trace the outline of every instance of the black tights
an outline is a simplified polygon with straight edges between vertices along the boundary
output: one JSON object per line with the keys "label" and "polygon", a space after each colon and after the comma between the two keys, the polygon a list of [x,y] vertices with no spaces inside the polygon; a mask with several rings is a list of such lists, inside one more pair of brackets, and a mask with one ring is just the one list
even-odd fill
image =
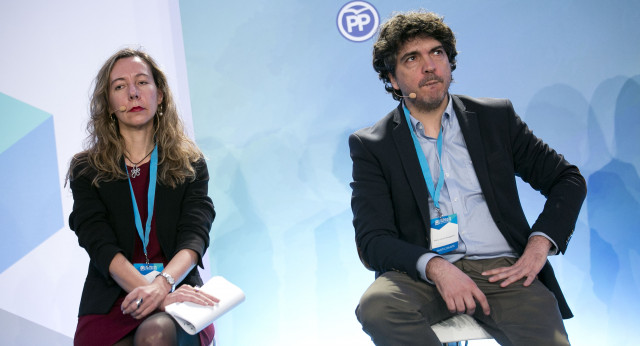
{"label": "black tights", "polygon": [[147,345],[167,345],[196,346],[200,344],[200,340],[198,335],[191,335],[185,332],[169,314],[163,312],[159,312],[150,316],[142,322],[138,328],[117,342],[115,345],[120,346],[125,346],[134,345],[138,346]]}

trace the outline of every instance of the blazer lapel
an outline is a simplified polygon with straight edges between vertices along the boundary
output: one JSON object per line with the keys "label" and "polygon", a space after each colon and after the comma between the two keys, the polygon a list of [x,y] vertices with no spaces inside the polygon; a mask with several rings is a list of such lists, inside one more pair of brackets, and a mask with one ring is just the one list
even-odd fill
{"label": "blazer lapel", "polygon": [[156,192],[154,206],[154,213],[156,228],[156,235],[163,251],[166,250],[165,245],[166,247],[165,241],[167,238],[167,229],[166,227],[167,223],[165,215],[169,214],[163,211],[171,210],[171,207],[169,201],[176,196],[171,196],[172,189],[169,187],[159,183],[156,183]]}
{"label": "blazer lapel", "polygon": [[417,204],[419,208],[422,219],[426,227],[428,227],[430,218],[428,199],[428,191],[426,185],[418,159],[417,154],[410,132],[410,128],[406,121],[401,104],[395,111],[393,115],[393,125],[392,134],[397,151],[402,163],[403,169],[412,191]]}
{"label": "blazer lapel", "polygon": [[498,211],[489,176],[489,172],[485,153],[479,127],[477,113],[467,111],[463,102],[457,96],[452,95],[454,109],[471,159],[481,188],[487,202],[488,206],[491,211]]}
{"label": "blazer lapel", "polygon": [[100,183],[100,187],[98,190],[105,206],[106,215],[113,224],[111,226],[117,238],[122,240],[120,243],[123,248],[126,257],[131,258],[133,255],[135,240],[138,235],[135,224],[135,220],[131,195],[129,184],[127,179],[119,179]]}

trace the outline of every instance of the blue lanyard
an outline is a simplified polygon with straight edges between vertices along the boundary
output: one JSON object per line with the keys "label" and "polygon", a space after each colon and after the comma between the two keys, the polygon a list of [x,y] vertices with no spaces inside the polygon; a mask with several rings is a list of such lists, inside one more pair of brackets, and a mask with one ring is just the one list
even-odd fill
{"label": "blue lanyard", "polygon": [[147,202],[148,206],[148,211],[146,223],[146,227],[143,229],[140,215],[128,170],[125,162],[125,169],[127,173],[133,205],[134,214],[136,227],[143,244],[143,248],[147,265],[149,261],[147,254],[147,246],[149,242],[151,227],[151,222],[154,208],[157,174],[158,152],[157,143],[151,155],[150,168],[150,180],[148,190],[148,198]]}
{"label": "blue lanyard", "polygon": [[[433,199],[434,205],[440,217],[442,216],[439,205],[440,192],[444,182],[444,176],[442,164],[440,162],[440,170],[437,184],[434,184],[426,157],[415,133],[412,129],[410,117],[410,113],[407,107],[403,104],[404,113],[418,156],[419,161],[428,190]],[[442,159],[442,144],[443,142],[442,127],[441,125],[437,140],[437,146],[438,156]]]}

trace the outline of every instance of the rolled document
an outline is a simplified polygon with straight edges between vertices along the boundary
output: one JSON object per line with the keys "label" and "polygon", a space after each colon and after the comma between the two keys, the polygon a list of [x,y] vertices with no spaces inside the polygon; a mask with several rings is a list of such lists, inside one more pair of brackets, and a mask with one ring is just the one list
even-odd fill
{"label": "rolled document", "polygon": [[213,306],[208,306],[200,305],[190,302],[185,302],[173,303],[165,307],[165,311],[173,317],[187,333],[193,335],[199,332],[210,324],[219,317],[227,312],[245,300],[245,294],[241,289],[220,276],[214,276],[199,289],[219,299],[219,303]]}

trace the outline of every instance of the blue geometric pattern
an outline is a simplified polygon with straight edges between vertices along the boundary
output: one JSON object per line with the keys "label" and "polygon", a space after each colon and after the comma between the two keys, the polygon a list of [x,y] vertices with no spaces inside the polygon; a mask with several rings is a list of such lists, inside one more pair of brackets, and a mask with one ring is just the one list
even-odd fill
{"label": "blue geometric pattern", "polygon": [[51,116],[51,115],[0,92],[0,112],[5,120],[0,131],[0,154],[8,148],[38,125]]}
{"label": "blue geometric pattern", "polygon": [[[0,112],[6,120],[5,125],[0,131],[0,137],[5,148],[0,154],[0,189],[0,228],[3,234],[3,240],[0,244],[0,272],[2,272],[53,234],[63,227],[61,198],[59,184],[58,164],[52,115],[25,104],[0,93]],[[18,133],[22,136],[13,141],[7,139]]]}

